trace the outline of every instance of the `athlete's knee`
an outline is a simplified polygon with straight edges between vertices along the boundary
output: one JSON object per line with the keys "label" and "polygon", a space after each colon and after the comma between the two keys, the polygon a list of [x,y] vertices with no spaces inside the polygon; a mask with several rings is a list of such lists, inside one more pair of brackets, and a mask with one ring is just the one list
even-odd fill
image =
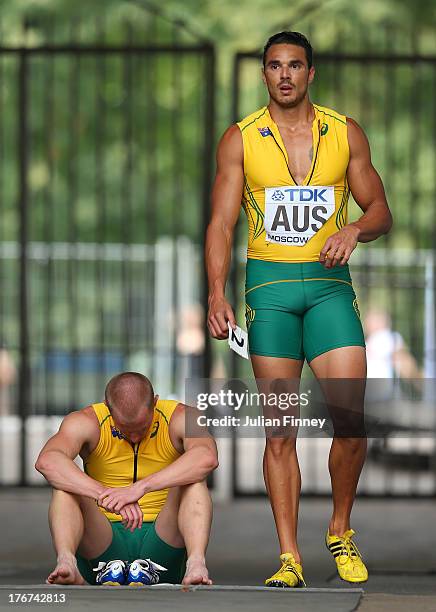
{"label": "athlete's knee", "polygon": [[276,438],[270,437],[266,439],[266,453],[276,459],[279,459],[284,456],[288,457],[296,452],[296,437],[280,438]]}
{"label": "athlete's knee", "polygon": [[80,504],[80,497],[82,496],[73,493],[58,489],[52,488],[52,501],[59,503],[71,503]]}
{"label": "athlete's knee", "polygon": [[82,510],[85,510],[91,507],[95,507],[96,505],[96,501],[86,496],[80,495],[76,495],[77,499],[80,506]]}
{"label": "athlete's knee", "polygon": [[342,410],[331,413],[334,431],[334,436],[338,438],[365,438],[366,436],[365,421],[363,412],[343,409]]}
{"label": "athlete's knee", "polygon": [[338,444],[348,453],[353,455],[358,454],[366,451],[367,445],[367,437],[335,437],[336,444]]}
{"label": "athlete's knee", "polygon": [[180,491],[180,497],[183,497],[187,495],[200,495],[204,496],[204,495],[208,496],[210,495],[206,480],[203,480],[198,482],[183,485],[179,487]]}
{"label": "athlete's knee", "polygon": [[52,503],[57,504],[68,504],[69,507],[76,506],[81,512],[84,515],[91,507],[96,505],[95,500],[82,495],[64,491],[63,490],[53,489],[52,494]]}

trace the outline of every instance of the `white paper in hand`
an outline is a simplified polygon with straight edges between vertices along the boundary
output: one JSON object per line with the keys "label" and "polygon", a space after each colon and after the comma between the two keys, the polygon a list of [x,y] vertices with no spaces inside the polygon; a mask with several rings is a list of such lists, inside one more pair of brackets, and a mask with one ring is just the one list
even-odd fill
{"label": "white paper in hand", "polygon": [[228,324],[229,334],[228,339],[228,343],[231,349],[244,358],[247,359],[249,358],[248,353],[248,334],[244,330],[237,326],[233,330],[229,322]]}

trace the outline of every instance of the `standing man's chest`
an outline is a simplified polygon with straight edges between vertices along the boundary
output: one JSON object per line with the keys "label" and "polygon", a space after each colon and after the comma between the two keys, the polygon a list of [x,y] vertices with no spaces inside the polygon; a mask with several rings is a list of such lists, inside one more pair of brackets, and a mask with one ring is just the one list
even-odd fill
{"label": "standing man's chest", "polygon": [[293,184],[293,178],[298,185],[308,184],[315,185],[343,185],[348,165],[349,158],[348,143],[332,134],[324,135],[320,132],[319,140],[314,138],[313,130],[307,129],[296,132],[271,128],[269,136],[263,137],[257,133],[252,133],[245,143],[244,171],[250,188],[255,191],[266,188],[279,187]]}
{"label": "standing man's chest", "polygon": [[311,127],[307,127],[302,129],[291,130],[286,127],[280,126],[280,132],[287,155],[289,169],[298,185],[302,185],[310,171],[312,166],[314,151],[313,135]]}

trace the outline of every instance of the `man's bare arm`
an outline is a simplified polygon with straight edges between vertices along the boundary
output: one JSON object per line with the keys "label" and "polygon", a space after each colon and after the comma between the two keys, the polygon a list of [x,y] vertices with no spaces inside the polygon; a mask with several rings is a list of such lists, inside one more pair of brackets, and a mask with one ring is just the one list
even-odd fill
{"label": "man's bare arm", "polygon": [[92,436],[92,429],[93,425],[90,417],[81,411],[71,413],[65,417],[57,434],[50,438],[41,451],[36,462],[35,467],[46,479],[53,488],[96,499],[104,489],[101,484],[84,473],[74,461],[79,454],[83,446],[89,442]]}
{"label": "man's bare arm", "polygon": [[238,126],[233,125],[224,134],[218,146],[217,155],[217,167],[216,176],[212,192],[212,213],[206,236],[205,258],[209,288],[209,300],[208,327],[211,334],[214,338],[223,339],[228,336],[227,321],[234,327],[236,323],[234,315],[230,305],[225,298],[225,290],[231,258],[234,229],[239,216],[243,189],[243,147],[241,134]]}
{"label": "man's bare arm", "polygon": [[[125,505],[139,499],[148,492],[190,484],[203,481],[218,465],[218,460],[216,444],[214,439],[206,433],[203,427],[199,427],[196,420],[200,413],[196,409],[179,404],[170,421],[170,435],[183,452],[179,458],[168,466],[127,487],[118,489],[107,489],[100,494],[99,501],[105,509],[118,513]],[[191,437],[186,437],[185,432],[186,419],[190,419],[189,433]]]}
{"label": "man's bare arm", "polygon": [[364,213],[358,220],[345,226],[329,238],[321,251],[320,260],[327,267],[331,267],[339,263],[343,265],[348,262],[350,256],[358,242],[369,242],[384,234],[388,233],[392,226],[392,216],[387,203],[384,188],[380,177],[372,164],[369,143],[362,129],[354,120],[347,118],[348,136],[350,155],[350,159],[347,172],[347,179],[352,194],[356,202]]}
{"label": "man's bare arm", "polygon": [[368,242],[374,240],[380,236],[389,232],[392,226],[392,216],[388,206],[382,180],[372,164],[369,144],[365,134],[358,124],[348,117],[347,121],[350,152],[350,159],[347,174],[347,178],[351,192],[356,202],[364,212],[358,221],[350,224],[359,229],[358,242]]}
{"label": "man's bare arm", "polygon": [[[92,433],[96,425],[92,416],[83,411],[78,411],[70,414],[65,417],[57,434],[50,438],[41,451],[36,463],[35,467],[46,479],[53,488],[78,495],[89,497],[96,500],[105,489],[102,484],[85,474],[74,461],[85,445],[95,446],[95,436],[98,441],[99,431]],[[143,517],[140,506],[136,503],[125,504],[119,513],[125,526],[132,531],[136,528],[142,527]]]}
{"label": "man's bare arm", "polygon": [[[202,414],[194,408],[179,403],[170,422],[170,437],[183,447],[183,452],[177,460],[165,468],[151,475],[146,480],[146,491],[159,490],[176,486],[190,484],[204,480],[218,465],[217,447],[214,439],[206,433],[204,428],[198,426],[197,421],[198,416]],[[186,436],[186,424],[189,420],[189,437]]]}

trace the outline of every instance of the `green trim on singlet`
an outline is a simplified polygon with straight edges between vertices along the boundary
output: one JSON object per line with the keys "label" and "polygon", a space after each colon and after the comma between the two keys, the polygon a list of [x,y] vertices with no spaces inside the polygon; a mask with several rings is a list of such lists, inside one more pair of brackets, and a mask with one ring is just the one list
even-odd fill
{"label": "green trim on singlet", "polygon": [[344,190],[343,192],[340,206],[336,215],[336,226],[340,229],[346,225],[346,219],[343,211],[346,205],[348,200],[349,190],[346,180],[344,180]]}
{"label": "green trim on singlet", "polygon": [[242,128],[241,127],[241,132],[242,132],[248,127],[253,124],[253,123],[259,119],[266,113],[267,109],[267,107],[265,107],[264,111],[258,116],[254,118],[251,122],[247,124]]}
{"label": "green trim on singlet", "polygon": [[256,220],[254,224],[254,231],[253,240],[257,238],[265,231],[264,224],[264,214],[256,200],[251,189],[249,185],[245,173],[244,175],[244,185],[249,197],[251,208],[255,211],[257,215]]}
{"label": "green trim on singlet", "polygon": [[156,408],[156,412],[158,412],[162,415],[165,420],[168,426],[169,424],[169,423],[166,416],[160,409]]}
{"label": "green trim on singlet", "polygon": [[250,205],[246,197],[243,194],[242,199],[242,206],[249,220],[252,224],[254,231],[252,240],[254,240],[257,235],[259,224],[259,215],[257,211]]}
{"label": "green trim on singlet", "polygon": [[319,112],[336,120],[345,125],[347,125],[346,121],[345,121],[326,112],[321,108],[318,106],[314,104],[313,105],[314,107],[318,109]]}
{"label": "green trim on singlet", "polygon": [[105,416],[105,418],[101,421],[103,422],[99,423],[101,429],[102,426],[105,422],[111,415],[110,412],[109,414]]}
{"label": "green trim on singlet", "polygon": [[254,213],[252,209],[244,195],[242,197],[241,203],[245,213],[250,224],[250,220],[254,229],[254,233],[252,241],[253,239],[254,241],[254,236],[256,231],[257,225],[257,218],[254,217]]}

